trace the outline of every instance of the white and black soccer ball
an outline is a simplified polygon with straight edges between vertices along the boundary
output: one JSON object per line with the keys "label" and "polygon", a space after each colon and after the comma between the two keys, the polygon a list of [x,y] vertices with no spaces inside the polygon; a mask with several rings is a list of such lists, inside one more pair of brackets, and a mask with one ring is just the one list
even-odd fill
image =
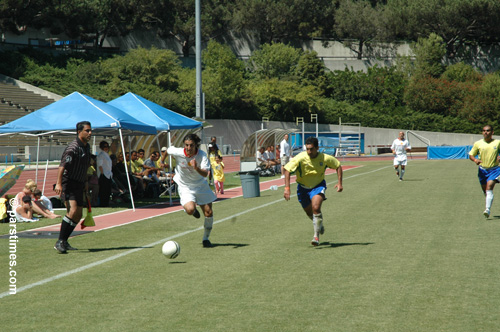
{"label": "white and black soccer ball", "polygon": [[162,252],[167,258],[172,259],[176,258],[180,253],[180,245],[175,241],[166,241],[162,247]]}

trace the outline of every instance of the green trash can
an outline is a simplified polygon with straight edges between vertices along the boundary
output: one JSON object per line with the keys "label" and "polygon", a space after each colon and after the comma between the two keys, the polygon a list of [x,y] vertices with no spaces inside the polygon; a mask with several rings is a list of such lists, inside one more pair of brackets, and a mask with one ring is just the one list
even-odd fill
{"label": "green trash can", "polygon": [[249,171],[239,172],[243,193],[243,197],[245,198],[260,197],[260,192],[259,171],[257,170]]}

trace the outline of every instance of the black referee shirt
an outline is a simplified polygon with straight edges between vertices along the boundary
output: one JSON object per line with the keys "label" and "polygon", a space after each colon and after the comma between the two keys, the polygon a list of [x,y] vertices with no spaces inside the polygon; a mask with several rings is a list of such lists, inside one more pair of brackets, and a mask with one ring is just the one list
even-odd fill
{"label": "black referee shirt", "polygon": [[84,145],[78,137],[67,146],[62,156],[61,160],[60,167],[64,167],[63,178],[69,179],[69,180],[81,183],[85,183],[87,178],[87,171],[90,165],[91,156],[90,149],[90,144]]}

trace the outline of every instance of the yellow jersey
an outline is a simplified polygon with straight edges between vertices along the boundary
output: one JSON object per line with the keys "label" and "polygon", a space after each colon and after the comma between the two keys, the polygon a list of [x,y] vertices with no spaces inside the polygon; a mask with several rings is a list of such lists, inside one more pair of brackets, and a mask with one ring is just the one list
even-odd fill
{"label": "yellow jersey", "polygon": [[341,165],[339,161],[332,156],[319,152],[316,158],[311,159],[306,151],[300,153],[289,161],[284,168],[290,172],[296,171],[297,183],[301,184],[304,187],[310,189],[315,187],[323,181],[325,173],[327,167],[334,169],[338,169]]}
{"label": "yellow jersey", "polygon": [[483,162],[479,165],[484,168],[491,168],[499,165],[498,161],[500,141],[494,139],[488,143],[484,139],[480,139],[482,140],[476,141],[468,155],[475,156],[479,154],[479,159]]}

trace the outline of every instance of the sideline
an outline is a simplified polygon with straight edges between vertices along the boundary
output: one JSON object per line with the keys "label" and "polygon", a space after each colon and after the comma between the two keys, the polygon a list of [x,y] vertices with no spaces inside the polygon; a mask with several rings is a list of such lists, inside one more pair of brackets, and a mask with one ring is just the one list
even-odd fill
{"label": "sideline", "polygon": [[[157,245],[198,231],[203,230],[203,225],[194,229],[179,233],[171,236],[148,244],[141,247],[132,249],[86,265],[56,275],[22,287],[18,287],[15,294],[11,294],[7,291],[0,294],[0,299],[10,295],[15,295],[20,292],[69,276],[103,264],[120,258],[147,248],[153,247]],[[283,201],[283,198],[278,199],[264,204],[238,213],[213,222],[216,224],[229,220],[233,220],[237,217],[248,213]],[[363,173],[356,174],[343,179],[345,180],[357,177],[362,175],[366,175],[377,172],[384,169],[394,167],[391,165]],[[333,184],[337,182],[336,179],[335,181],[329,182],[326,184]],[[295,194],[289,196],[294,197],[297,195]]]}

